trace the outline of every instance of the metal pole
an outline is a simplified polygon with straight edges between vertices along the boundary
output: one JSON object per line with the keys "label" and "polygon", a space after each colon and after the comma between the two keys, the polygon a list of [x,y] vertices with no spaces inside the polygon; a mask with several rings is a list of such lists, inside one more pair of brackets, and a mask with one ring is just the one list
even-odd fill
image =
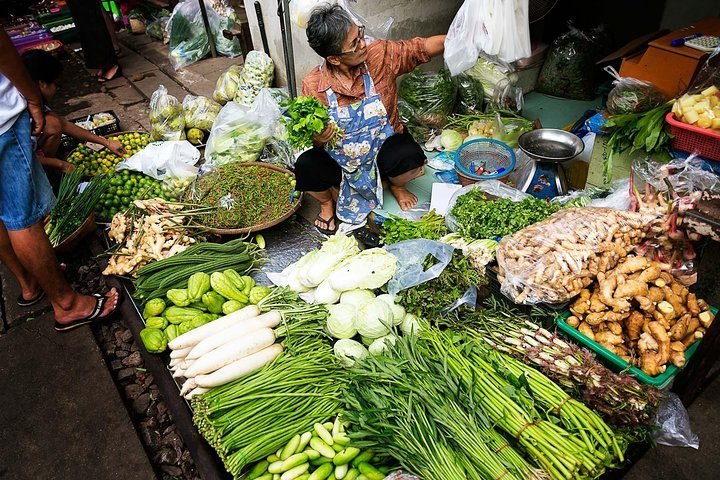
{"label": "metal pole", "polygon": [[204,0],[198,0],[199,5],[204,26],[208,39],[210,50],[212,57],[217,57],[217,53],[214,39],[209,23],[208,17]]}
{"label": "metal pole", "polygon": [[268,55],[270,54],[269,49],[265,26],[262,12],[262,8],[260,2],[256,0],[254,4],[255,9],[258,22],[258,26],[260,31],[264,52]]}
{"label": "metal pole", "polygon": [[290,97],[294,99],[297,95],[295,77],[292,39],[290,23],[289,5],[289,0],[278,0],[278,14],[280,21],[281,33],[283,45],[283,51],[286,69],[286,75]]}

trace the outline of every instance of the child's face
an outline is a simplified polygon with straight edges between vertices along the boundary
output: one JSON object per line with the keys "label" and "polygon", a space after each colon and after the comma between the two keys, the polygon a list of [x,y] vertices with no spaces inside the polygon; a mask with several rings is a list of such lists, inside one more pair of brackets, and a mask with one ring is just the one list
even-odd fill
{"label": "child's face", "polygon": [[42,95],[46,101],[50,101],[55,95],[57,91],[57,86],[55,82],[51,82],[47,83],[43,81],[39,81],[38,84]]}

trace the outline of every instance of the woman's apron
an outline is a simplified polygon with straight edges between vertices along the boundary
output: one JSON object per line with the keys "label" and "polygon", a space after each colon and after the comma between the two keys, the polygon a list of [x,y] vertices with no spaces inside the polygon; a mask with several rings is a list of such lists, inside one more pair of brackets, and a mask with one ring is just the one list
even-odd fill
{"label": "woman's apron", "polygon": [[335,93],[330,88],[326,91],[329,107],[329,114],[343,133],[340,141],[332,147],[328,146],[328,152],[341,168],[342,176],[336,208],[336,215],[343,222],[355,225],[363,224],[371,211],[382,204],[383,190],[376,159],[383,142],[394,133],[385,108],[379,95],[375,90],[374,83],[365,65],[363,76],[365,95],[363,100],[352,105],[340,107]]}

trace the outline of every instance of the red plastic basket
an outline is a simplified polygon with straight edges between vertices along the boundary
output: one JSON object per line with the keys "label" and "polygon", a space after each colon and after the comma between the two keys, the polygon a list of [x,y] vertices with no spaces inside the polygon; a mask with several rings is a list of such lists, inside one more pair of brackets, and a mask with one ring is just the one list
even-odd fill
{"label": "red plastic basket", "polygon": [[694,153],[704,158],[713,160],[720,161],[720,131],[703,128],[681,122],[677,120],[672,112],[669,112],[666,117],[666,121],[670,126],[670,131],[674,136],[671,144],[674,149],[690,153]]}

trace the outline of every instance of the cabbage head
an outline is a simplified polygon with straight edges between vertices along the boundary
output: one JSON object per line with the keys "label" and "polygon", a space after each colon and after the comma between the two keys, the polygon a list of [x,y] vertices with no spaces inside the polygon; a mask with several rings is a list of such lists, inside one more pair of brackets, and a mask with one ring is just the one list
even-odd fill
{"label": "cabbage head", "polygon": [[349,368],[353,366],[357,360],[360,360],[368,356],[368,350],[359,342],[349,339],[339,339],[334,346],[334,353],[342,365]]}

